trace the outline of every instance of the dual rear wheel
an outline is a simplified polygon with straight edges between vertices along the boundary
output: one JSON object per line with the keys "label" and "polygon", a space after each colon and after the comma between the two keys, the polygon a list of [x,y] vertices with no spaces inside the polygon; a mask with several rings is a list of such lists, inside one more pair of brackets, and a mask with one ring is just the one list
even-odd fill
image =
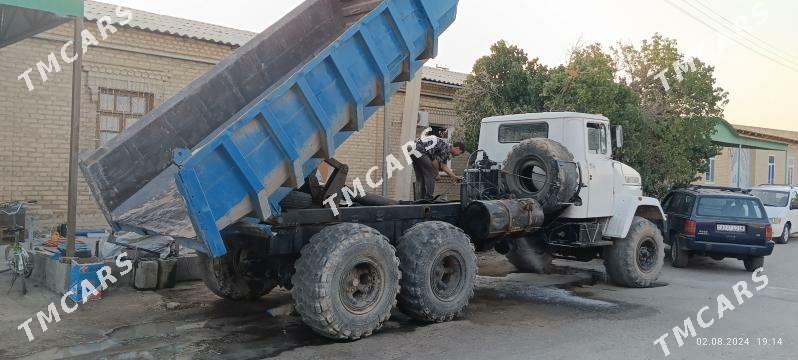
{"label": "dual rear wheel", "polygon": [[386,237],[376,230],[361,224],[339,224],[328,227],[312,237],[309,244],[303,248],[300,259],[295,264],[296,272],[292,279],[293,287],[292,294],[298,312],[306,324],[319,334],[334,339],[353,340],[368,336],[380,328],[390,317],[392,308],[396,306],[413,319],[431,322],[449,321],[462,312],[472,297],[476,274],[476,256],[469,238],[458,228],[443,222],[424,222],[407,231],[394,249]]}

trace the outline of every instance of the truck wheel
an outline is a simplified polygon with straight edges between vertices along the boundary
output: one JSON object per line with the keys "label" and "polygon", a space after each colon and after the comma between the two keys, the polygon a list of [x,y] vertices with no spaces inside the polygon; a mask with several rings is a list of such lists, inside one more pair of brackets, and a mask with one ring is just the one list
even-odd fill
{"label": "truck wheel", "polygon": [[250,274],[245,265],[247,261],[258,257],[261,253],[258,248],[258,239],[237,235],[224,238],[228,253],[220,258],[213,258],[198,252],[198,258],[200,265],[203,280],[209,290],[219,297],[231,300],[256,300],[270,292],[277,284],[277,279],[259,278]]}
{"label": "truck wheel", "polygon": [[682,268],[687,267],[689,260],[689,253],[682,248],[682,240],[675,236],[671,249],[671,254],[672,266],[676,268]]}
{"label": "truck wheel", "polygon": [[573,165],[574,157],[562,144],[550,139],[535,138],[526,140],[515,146],[506,159],[503,166],[503,182],[505,189],[518,198],[532,198],[538,201],[547,215],[554,213],[564,208],[563,203],[570,203],[579,189],[579,176],[577,167]]}
{"label": "truck wheel", "polygon": [[541,274],[545,274],[551,272],[553,257],[551,253],[545,249],[543,239],[539,236],[525,237],[511,240],[509,252],[505,255],[509,262],[516,267],[519,271],[536,273]]}
{"label": "truck wheel", "polygon": [[312,195],[304,192],[294,190],[289,193],[280,203],[280,207],[285,210],[296,209],[306,209],[313,208],[319,206],[314,206]]}
{"label": "truck wheel", "polygon": [[416,320],[432,322],[442,322],[449,321],[461,314],[473,296],[477,270],[477,261],[474,248],[468,236],[460,229],[450,224],[436,221],[419,223],[406,232],[399,241],[397,249],[402,273],[401,290],[398,301],[398,307],[403,313]]}
{"label": "truck wheel", "polygon": [[613,245],[606,248],[604,253],[606,270],[609,277],[615,284],[626,287],[639,288],[649,287],[658,278],[664,262],[664,244],[662,234],[655,224],[646,219],[636,216],[633,221],[627,237],[623,239],[616,239]]}
{"label": "truck wheel", "polygon": [[295,265],[296,272],[292,278],[293,287],[292,294],[297,310],[304,322],[316,332],[328,338],[344,340],[354,340],[371,335],[376,330],[390,317],[391,309],[395,306],[400,280],[399,261],[387,238],[374,229],[360,224],[345,223],[327,227],[311,238],[310,243],[302,249],[301,256]]}
{"label": "truck wheel", "polygon": [[763,267],[764,265],[764,257],[758,256],[754,257],[751,257],[747,259],[743,260],[745,268],[748,272],[753,272],[758,269]]}

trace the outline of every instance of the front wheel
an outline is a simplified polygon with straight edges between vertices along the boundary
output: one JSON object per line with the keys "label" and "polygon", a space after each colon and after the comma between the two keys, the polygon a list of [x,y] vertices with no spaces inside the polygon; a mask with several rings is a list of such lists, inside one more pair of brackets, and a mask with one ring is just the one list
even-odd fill
{"label": "front wheel", "polygon": [[610,246],[606,248],[604,254],[606,271],[611,281],[617,285],[634,288],[641,288],[650,287],[660,274],[664,261],[664,243],[662,234],[656,225],[647,219],[640,217],[635,217],[626,238],[618,239]]}
{"label": "front wheel", "polygon": [[477,261],[474,248],[468,236],[460,229],[450,224],[436,221],[419,223],[406,232],[399,241],[397,249],[402,273],[401,290],[398,301],[399,309],[413,319],[430,322],[442,322],[449,321],[460,315],[473,297],[477,271]]}
{"label": "front wheel", "polygon": [[332,339],[353,340],[369,336],[387,321],[396,302],[400,280],[399,261],[395,254],[395,250],[386,237],[376,230],[361,224],[344,223],[327,227],[312,237],[309,244],[302,248],[301,256],[295,265],[296,272],[292,278],[293,287],[292,294],[297,310],[305,324],[321,335]]}

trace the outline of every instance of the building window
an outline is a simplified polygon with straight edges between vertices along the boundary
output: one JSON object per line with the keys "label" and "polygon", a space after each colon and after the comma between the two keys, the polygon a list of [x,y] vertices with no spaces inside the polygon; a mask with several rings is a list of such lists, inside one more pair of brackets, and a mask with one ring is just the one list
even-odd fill
{"label": "building window", "polygon": [[715,182],[715,158],[714,157],[708,159],[708,166],[704,177],[705,183],[710,184],[714,184]]}
{"label": "building window", "polygon": [[98,105],[97,134],[96,132],[97,145],[103,145],[134,124],[145,114],[153,109],[154,98],[153,94],[147,93],[135,92],[107,89],[100,89]]}
{"label": "building window", "polygon": [[771,155],[768,158],[768,184],[775,184],[776,163],[774,162],[776,161],[775,156]]}
{"label": "building window", "polygon": [[791,158],[788,160],[787,177],[787,185],[793,185],[794,183],[795,162],[795,158]]}

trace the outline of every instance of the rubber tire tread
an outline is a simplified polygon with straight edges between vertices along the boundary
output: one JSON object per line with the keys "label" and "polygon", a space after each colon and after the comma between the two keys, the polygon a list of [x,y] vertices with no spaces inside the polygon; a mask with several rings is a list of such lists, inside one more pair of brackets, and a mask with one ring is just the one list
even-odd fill
{"label": "rubber tire tread", "polygon": [[[417,224],[408,230],[398,242],[397,251],[400,261],[400,268],[402,272],[401,289],[398,300],[398,307],[403,313],[416,320],[437,323],[450,321],[462,314],[474,295],[474,290],[478,268],[475,250],[470,238],[459,228],[448,223],[437,221],[429,221]],[[439,299],[433,294],[430,282],[430,273],[433,263],[441,252],[452,250],[460,254],[464,263],[464,283],[461,291],[453,300],[446,302]]]}
{"label": "rubber tire tread", "polygon": [[249,301],[256,300],[267,294],[278,285],[275,279],[245,279],[238,271],[235,263],[238,252],[242,246],[257,246],[254,240],[246,240],[240,237],[224,239],[228,251],[226,255],[218,258],[213,258],[198,252],[198,259],[201,270],[202,278],[207,288],[216,295],[222,298],[237,301]]}
{"label": "rubber tire tread", "polygon": [[[310,239],[310,243],[303,247],[300,257],[295,264],[296,271],[292,278],[292,295],[297,311],[301,316],[304,323],[320,335],[337,340],[355,340],[372,335],[376,331],[390,318],[392,309],[396,304],[396,297],[400,290],[400,281],[399,260],[395,255],[395,249],[379,231],[361,224],[345,223],[326,227]],[[352,247],[364,244],[381,253],[390,255],[378,260],[383,261],[387,270],[383,301],[374,310],[366,315],[366,321],[359,321],[354,314],[336,311],[334,302],[338,301],[338,286],[334,277],[336,268],[348,262],[345,252]],[[355,322],[360,322],[363,326],[355,326]]]}
{"label": "rubber tire tread", "polygon": [[515,244],[505,256],[510,263],[522,272],[544,274],[550,273],[553,268],[552,262],[553,258],[552,254],[544,249],[540,248],[542,245],[542,238],[538,237],[533,237],[529,238],[520,238],[512,240]]}
{"label": "rubber tire tread", "polygon": [[[631,288],[644,288],[651,287],[658,277],[664,264],[664,243],[662,234],[657,226],[647,219],[635,216],[627,236],[623,239],[616,239],[613,244],[604,250],[604,262],[607,274],[612,282],[618,285]],[[646,236],[651,236],[657,244],[657,262],[651,272],[645,273],[638,268],[637,261],[637,249],[639,242]]]}
{"label": "rubber tire tread", "polygon": [[[511,150],[503,164],[503,170],[511,174],[503,173],[502,180],[504,189],[518,198],[531,198],[538,201],[546,215],[554,214],[567,206],[562,204],[571,202],[579,189],[579,174],[576,166],[558,166],[558,161],[565,162],[574,162],[574,156],[566,147],[554,140],[543,138],[533,138],[522,141]],[[513,175],[519,172],[518,168],[523,164],[524,160],[535,155],[548,165],[547,178],[546,183],[538,193],[532,193],[526,190],[522,185],[519,177]]]}

